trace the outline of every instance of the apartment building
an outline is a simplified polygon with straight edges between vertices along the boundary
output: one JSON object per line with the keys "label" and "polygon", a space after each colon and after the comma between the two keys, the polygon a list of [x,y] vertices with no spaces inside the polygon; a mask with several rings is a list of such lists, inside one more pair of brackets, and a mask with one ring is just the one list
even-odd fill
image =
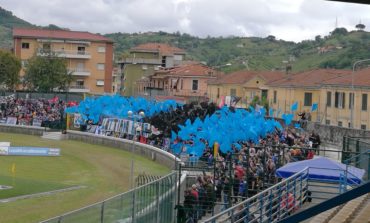
{"label": "apartment building", "polygon": [[[349,70],[323,69],[317,69],[294,74],[281,80],[270,83],[268,86],[270,90],[268,96],[270,103],[270,107],[276,111],[279,110],[283,113],[290,113],[292,103],[298,102],[298,112],[303,111],[310,112],[312,121],[319,122],[323,124],[360,129],[368,129],[370,125],[370,114],[368,111],[368,99],[370,92],[370,68],[353,72]],[[315,111],[311,111],[312,103],[317,103],[319,108]]]}
{"label": "apartment building", "polygon": [[137,81],[139,81],[144,77],[154,74],[154,72],[159,70],[162,68],[171,68],[182,64],[186,54],[184,50],[171,46],[167,44],[155,43],[146,43],[137,46],[129,50],[129,55],[118,62],[120,66],[122,76],[121,77],[121,94],[125,96],[133,96],[137,95],[136,89],[138,89],[137,85]]}
{"label": "apartment building", "polygon": [[225,75],[220,78],[213,80],[208,83],[208,95],[211,101],[219,104],[226,96],[234,96],[242,98],[237,105],[239,107],[248,107],[251,102],[256,95],[261,99],[262,97],[268,98],[268,92],[269,90],[267,84],[273,81],[281,79],[286,75],[282,72],[272,71],[261,71],[261,72],[245,70],[241,70]]}
{"label": "apartment building", "polygon": [[20,75],[23,76],[24,72],[23,68],[29,59],[34,56],[44,56],[55,55],[66,59],[68,68],[72,73],[75,78],[68,91],[80,93],[93,93],[100,94],[112,92],[113,49],[113,41],[103,36],[86,32],[58,30],[34,29],[22,28],[13,28],[14,54],[22,60],[22,69]]}
{"label": "apartment building", "polygon": [[220,72],[200,63],[192,62],[192,63],[180,65],[172,68],[162,68],[153,74],[143,78],[137,82],[137,89],[138,95],[147,96],[154,98],[164,96],[168,99],[172,98],[177,100],[182,99],[183,102],[199,101],[208,100],[207,90],[209,81],[217,79],[221,74]]}

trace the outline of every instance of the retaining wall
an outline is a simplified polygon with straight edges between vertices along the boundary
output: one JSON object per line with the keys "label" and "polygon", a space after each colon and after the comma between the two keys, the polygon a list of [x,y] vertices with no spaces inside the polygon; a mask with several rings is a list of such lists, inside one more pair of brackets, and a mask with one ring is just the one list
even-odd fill
{"label": "retaining wall", "polygon": [[46,129],[47,128],[42,127],[28,126],[10,125],[4,124],[0,124],[0,132],[6,132],[13,133],[24,134],[33,135],[42,136]]}
{"label": "retaining wall", "polygon": [[77,140],[92,144],[98,144],[116,148],[122,149],[129,152],[133,152],[133,153],[147,158],[152,160],[173,170],[176,169],[176,163],[180,161],[180,160],[176,158],[173,154],[166,152],[156,147],[149,145],[136,142],[129,140],[117,138],[106,136],[95,135],[90,133],[82,132],[78,131],[68,130],[67,137],[68,139]]}
{"label": "retaining wall", "polygon": [[[147,158],[152,160],[173,170],[176,169],[176,163],[180,161],[180,160],[170,153],[164,151],[156,147],[136,142],[134,143],[130,140],[116,138],[112,137],[96,135],[90,133],[82,132],[78,131],[68,130],[67,137],[68,139],[82,141],[87,143],[104,145],[107,146],[121,149]],[[0,124],[0,132],[5,132],[23,134],[42,136],[46,129],[42,127],[26,126],[12,125]]]}

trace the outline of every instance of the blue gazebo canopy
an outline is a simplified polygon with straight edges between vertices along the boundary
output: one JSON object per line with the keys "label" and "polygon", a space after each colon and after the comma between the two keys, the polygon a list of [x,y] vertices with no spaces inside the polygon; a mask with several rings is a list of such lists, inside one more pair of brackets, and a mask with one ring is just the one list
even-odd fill
{"label": "blue gazebo canopy", "polygon": [[348,171],[347,178],[348,183],[352,184],[355,183],[361,183],[363,177],[366,170],[361,169],[351,166],[347,166],[339,162],[323,157],[316,157],[313,159],[307,160],[289,163],[284,166],[276,170],[276,176],[283,178],[287,178],[294,174],[303,170],[306,168],[309,168],[309,178],[312,179],[332,181],[338,181],[342,179],[346,172],[346,170]]}

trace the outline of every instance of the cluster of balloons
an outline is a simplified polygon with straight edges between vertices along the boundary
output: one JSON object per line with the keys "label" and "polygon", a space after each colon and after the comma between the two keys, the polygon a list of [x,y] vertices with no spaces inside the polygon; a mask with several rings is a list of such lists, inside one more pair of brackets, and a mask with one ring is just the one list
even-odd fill
{"label": "cluster of balloons", "polygon": [[97,124],[102,117],[120,118],[124,118],[128,117],[128,112],[132,111],[134,115],[140,113],[138,112],[143,111],[146,117],[150,117],[160,112],[169,112],[176,109],[182,105],[173,100],[167,100],[162,102],[158,102],[154,100],[148,100],[144,98],[138,97],[128,97],[128,98],[117,95],[110,96],[110,95],[95,97],[88,97],[84,100],[80,102],[79,106],[70,107],[66,109],[66,113],[77,113],[81,114],[83,120],[91,120]]}
{"label": "cluster of balloons", "polygon": [[205,141],[211,147],[216,141],[219,145],[219,149],[224,153],[231,151],[232,145],[237,148],[241,148],[241,145],[237,142],[251,141],[257,143],[259,139],[267,136],[267,134],[272,133],[278,129],[283,129],[280,123],[274,119],[265,119],[266,110],[262,108],[257,111],[250,107],[249,111],[242,109],[237,109],[231,110],[225,106],[212,115],[206,117],[203,121],[197,117],[192,123],[189,118],[184,125],[179,125],[180,130],[177,133],[172,130],[171,137],[171,146],[175,153],[179,153],[182,152],[184,145],[186,148],[186,152],[200,157],[206,147]]}

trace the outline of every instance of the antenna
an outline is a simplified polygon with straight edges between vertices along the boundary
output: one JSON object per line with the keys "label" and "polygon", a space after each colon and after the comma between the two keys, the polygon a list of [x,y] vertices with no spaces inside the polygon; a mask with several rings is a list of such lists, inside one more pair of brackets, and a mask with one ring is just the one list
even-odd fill
{"label": "antenna", "polygon": [[336,15],[335,28],[336,30],[338,27],[338,17]]}

